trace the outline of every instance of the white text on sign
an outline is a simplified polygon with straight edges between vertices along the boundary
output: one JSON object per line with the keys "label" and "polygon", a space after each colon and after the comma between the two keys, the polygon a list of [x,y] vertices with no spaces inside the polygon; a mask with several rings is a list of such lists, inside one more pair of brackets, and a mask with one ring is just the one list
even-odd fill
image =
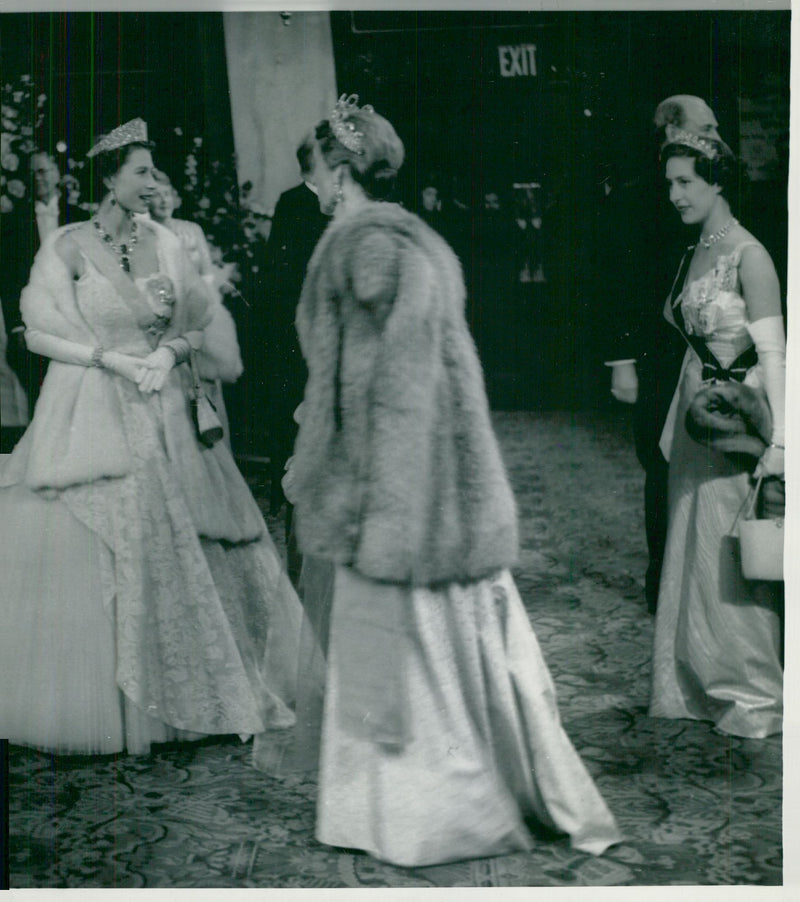
{"label": "white text on sign", "polygon": [[498,46],[501,77],[537,76],[536,61],[536,45],[532,44]]}

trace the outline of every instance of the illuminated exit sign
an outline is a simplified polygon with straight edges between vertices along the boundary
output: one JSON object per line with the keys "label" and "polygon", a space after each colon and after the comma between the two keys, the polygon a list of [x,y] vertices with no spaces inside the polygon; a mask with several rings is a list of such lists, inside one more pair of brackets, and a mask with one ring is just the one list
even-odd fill
{"label": "illuminated exit sign", "polygon": [[501,77],[537,76],[536,61],[536,44],[522,44],[520,45],[502,45],[498,47],[500,70]]}

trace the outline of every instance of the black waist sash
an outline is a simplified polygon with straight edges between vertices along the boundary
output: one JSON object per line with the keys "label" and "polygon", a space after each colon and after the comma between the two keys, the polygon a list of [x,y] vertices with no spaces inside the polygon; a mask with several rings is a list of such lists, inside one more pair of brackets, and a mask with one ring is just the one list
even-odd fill
{"label": "black waist sash", "polygon": [[747,348],[728,367],[724,367],[711,351],[703,338],[688,332],[680,304],[675,305],[676,291],[683,286],[691,259],[694,246],[690,246],[684,254],[668,300],[676,326],[688,344],[696,353],[702,364],[702,380],[734,381],[743,382],[749,369],[759,361],[754,344]]}

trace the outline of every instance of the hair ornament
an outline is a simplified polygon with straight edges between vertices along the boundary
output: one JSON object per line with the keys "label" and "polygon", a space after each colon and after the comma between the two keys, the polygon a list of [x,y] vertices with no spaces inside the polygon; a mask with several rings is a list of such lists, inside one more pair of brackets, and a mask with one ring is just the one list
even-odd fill
{"label": "hair ornament", "polygon": [[370,113],[374,112],[373,106],[366,104],[362,107],[358,106],[358,94],[347,95],[342,94],[330,114],[329,119],[332,130],[336,138],[347,150],[360,155],[364,153],[363,144],[364,134],[356,129],[355,124],[348,118],[353,114],[360,111]]}
{"label": "hair ornament", "polygon": [[97,142],[87,153],[87,158],[91,158],[99,153],[116,150],[132,143],[139,143],[148,144],[147,123],[140,118],[136,118],[124,124],[119,126],[100,138]]}
{"label": "hair ornament", "polygon": [[672,144],[677,144],[689,146],[701,153],[708,159],[713,161],[719,157],[719,148],[717,142],[712,139],[699,136],[684,129],[679,128],[669,122],[665,128],[666,140],[662,148]]}

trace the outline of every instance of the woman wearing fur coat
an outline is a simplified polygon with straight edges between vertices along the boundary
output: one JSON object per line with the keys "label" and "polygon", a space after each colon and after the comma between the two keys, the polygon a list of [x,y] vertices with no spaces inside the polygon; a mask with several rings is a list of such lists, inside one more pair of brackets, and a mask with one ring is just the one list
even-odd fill
{"label": "woman wearing fur coat", "polygon": [[[480,365],[464,317],[465,290],[459,263],[443,239],[416,216],[385,201],[405,154],[391,123],[354,97],[343,98],[316,130],[313,176],[322,209],[334,216],[312,256],[297,313],[298,336],[309,371],[288,488],[296,508],[298,542],[304,554],[329,563],[334,573],[326,642],[327,667],[319,769],[317,839],[333,846],[358,848],[399,866],[419,866],[528,849],[533,845],[532,821],[570,836],[575,847],[598,855],[621,838],[616,824],[559,722],[553,684],[509,570],[518,554],[515,504],[490,421]],[[307,587],[304,605],[312,612],[319,604]]]}

